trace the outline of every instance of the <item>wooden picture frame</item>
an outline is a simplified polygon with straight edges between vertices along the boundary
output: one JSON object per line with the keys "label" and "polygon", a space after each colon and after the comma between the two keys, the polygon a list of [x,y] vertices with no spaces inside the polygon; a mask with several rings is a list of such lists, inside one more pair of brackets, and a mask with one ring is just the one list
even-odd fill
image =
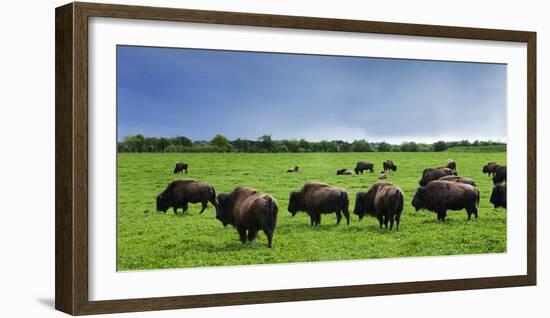
{"label": "wooden picture frame", "polygon": [[[532,32],[411,24],[243,13],[194,10],[74,2],[56,9],[56,89],[56,208],[55,309],[74,315],[156,310],[279,302],[401,294],[536,285],[536,33]],[[88,295],[89,277],[88,268],[88,21],[89,17],[108,17],[115,18],[172,21],[280,28],[354,32],[432,37],[522,42],[527,44],[527,170],[527,256],[527,275],[397,283],[296,289],[135,299],[118,299],[102,301],[90,301]]]}

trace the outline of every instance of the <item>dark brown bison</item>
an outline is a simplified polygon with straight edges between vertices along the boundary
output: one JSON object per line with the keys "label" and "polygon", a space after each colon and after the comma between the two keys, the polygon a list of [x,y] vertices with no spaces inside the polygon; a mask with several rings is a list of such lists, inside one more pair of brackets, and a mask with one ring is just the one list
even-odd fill
{"label": "dark brown bison", "polygon": [[445,176],[438,179],[439,180],[447,181],[451,181],[461,183],[468,184],[473,186],[476,187],[476,185],[473,179],[469,178],[451,175],[452,176]]}
{"label": "dark brown bison", "polygon": [[401,189],[389,183],[379,182],[381,183],[376,183],[366,192],[358,192],[356,195],[356,201],[354,210],[354,214],[358,215],[360,220],[366,215],[370,215],[376,217],[378,220],[381,228],[383,224],[387,229],[389,220],[390,224],[390,231],[393,227],[394,221],[396,222],[396,230],[399,231],[400,217],[403,210],[404,196]]}
{"label": "dark brown bison", "polygon": [[445,221],[447,210],[459,210],[466,209],[469,221],[474,213],[476,220],[478,216],[477,206],[479,203],[479,190],[471,185],[448,181],[435,180],[429,183],[425,186],[418,188],[412,201],[412,205],[416,210],[425,209],[437,213],[438,220]]}
{"label": "dark brown bison", "polygon": [[451,159],[449,159],[446,166],[445,167],[450,169],[454,171],[456,171],[456,161],[455,161]]}
{"label": "dark brown bison", "polygon": [[202,208],[200,213],[203,213],[206,208],[209,200],[215,208],[217,207],[215,190],[213,186],[205,183],[187,179],[188,180],[177,180],[170,183],[164,191],[157,196],[156,205],[157,211],[166,212],[171,206],[177,215],[177,209],[182,208],[184,213],[188,208],[188,203],[202,203]]}
{"label": "dark brown bison", "polygon": [[180,172],[185,171],[185,173],[188,173],[188,164],[183,162],[179,162],[181,163],[176,163],[173,174],[182,173]]}
{"label": "dark brown bison", "polygon": [[289,168],[287,171],[287,173],[292,173],[297,172],[299,171],[299,167],[297,166],[293,167],[295,168]]}
{"label": "dark brown bison", "polygon": [[428,168],[423,171],[421,180],[418,183],[422,186],[428,185],[427,184],[432,181],[437,180],[445,176],[454,175],[457,173],[450,169],[445,167],[440,167],[442,168]]}
{"label": "dark brown bison", "polygon": [[363,171],[368,170],[372,173],[374,172],[374,164],[370,162],[362,161],[358,162],[357,163],[355,169],[354,168],[356,174],[360,174],[359,173],[363,174]]}
{"label": "dark brown bison", "polygon": [[348,210],[349,204],[349,199],[348,194],[344,189],[326,184],[318,183],[306,183],[300,191],[291,192],[289,200],[288,210],[293,216],[299,211],[304,211],[310,216],[311,226],[319,225],[321,221],[321,214],[336,213],[337,219],[337,224],[339,224],[343,213],[346,218],[348,226],[349,224],[349,214]]}
{"label": "dark brown bison", "polygon": [[354,173],[351,170],[347,169],[339,169],[338,171],[337,169],[336,175],[351,175]]}
{"label": "dark brown bison", "polygon": [[272,196],[263,194],[254,189],[245,187],[239,187],[231,192],[225,192],[218,195],[218,206],[216,209],[216,218],[225,226],[231,224],[237,229],[242,243],[254,240],[259,230],[263,231],[267,237],[268,243],[268,247],[272,247],[272,240],[276,224],[278,209],[277,202]]}
{"label": "dark brown bison", "polygon": [[383,170],[386,171],[391,170],[395,172],[397,170],[397,166],[394,164],[392,160],[387,160],[383,162]]}
{"label": "dark brown bison", "polygon": [[487,173],[488,175],[489,176],[494,175],[498,166],[500,166],[495,162],[488,162],[487,165],[483,166],[482,171],[483,173]]}
{"label": "dark brown bison", "polygon": [[499,184],[495,184],[493,188],[490,199],[490,203],[492,203],[495,209],[499,207],[507,208],[507,198],[506,185]]}
{"label": "dark brown bison", "polygon": [[507,177],[507,170],[506,165],[502,166],[497,166],[496,170],[495,170],[493,178],[493,182],[495,185],[506,181]]}

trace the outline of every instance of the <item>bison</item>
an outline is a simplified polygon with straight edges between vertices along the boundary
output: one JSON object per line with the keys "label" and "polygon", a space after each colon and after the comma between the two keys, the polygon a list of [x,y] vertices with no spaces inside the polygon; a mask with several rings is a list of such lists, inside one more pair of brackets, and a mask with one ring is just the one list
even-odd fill
{"label": "bison", "polygon": [[354,173],[351,170],[347,169],[339,169],[338,171],[337,169],[336,175],[351,175]]}
{"label": "bison", "polygon": [[483,173],[487,173],[488,175],[489,176],[494,175],[496,171],[496,169],[499,165],[495,162],[488,162],[487,165],[483,166],[482,171]]}
{"label": "bison", "polygon": [[356,201],[354,210],[354,214],[358,215],[360,220],[366,215],[370,215],[376,217],[378,220],[381,228],[383,224],[387,229],[389,220],[390,224],[390,229],[391,231],[395,220],[396,223],[396,231],[399,231],[400,218],[403,210],[404,196],[400,188],[389,183],[379,182],[381,183],[376,183],[366,192],[358,192],[356,195]]}
{"label": "bison", "polygon": [[451,175],[449,176],[445,176],[438,179],[438,180],[451,181],[472,185],[472,186],[476,187],[476,185],[473,179],[469,178]]}
{"label": "bison", "polygon": [[387,179],[388,176],[388,172],[386,171],[382,171],[379,176],[378,179]]}
{"label": "bison", "polygon": [[386,171],[391,170],[395,172],[397,170],[397,166],[394,164],[392,160],[387,160],[383,162],[383,170]]}
{"label": "bison", "polygon": [[423,171],[421,180],[418,183],[422,186],[428,185],[427,184],[432,181],[437,180],[442,177],[452,175],[457,175],[455,174],[457,173],[450,169],[445,167],[440,167],[442,168],[428,168]]}
{"label": "bison", "polygon": [[355,169],[354,168],[356,174],[360,174],[359,173],[363,174],[363,171],[368,170],[372,173],[374,172],[374,164],[370,162],[362,161],[358,162],[357,163]]}
{"label": "bison", "polygon": [[182,173],[180,172],[185,171],[185,173],[188,173],[188,164],[183,162],[178,162],[180,163],[176,163],[173,174]]}
{"label": "bison", "polygon": [[297,166],[293,167],[295,168],[289,168],[287,171],[287,173],[292,173],[297,172],[299,171],[299,167]]}
{"label": "bison", "polygon": [[507,208],[507,198],[506,185],[499,184],[495,184],[493,188],[490,199],[490,203],[492,203],[495,209],[499,207]]}
{"label": "bison", "polygon": [[495,184],[495,185],[506,181],[507,177],[507,170],[506,165],[502,166],[497,166],[494,173],[493,180],[493,184]]}
{"label": "bison", "polygon": [[477,206],[479,203],[480,194],[478,189],[470,185],[456,182],[436,180],[418,188],[412,201],[412,205],[416,210],[425,209],[437,213],[438,220],[445,221],[447,210],[459,210],[466,209],[468,216],[469,221],[473,213],[477,220],[478,214]]}
{"label": "bison", "polygon": [[288,211],[294,216],[299,211],[304,211],[310,216],[311,226],[319,225],[321,221],[321,214],[336,213],[337,219],[337,224],[339,224],[343,213],[346,218],[348,226],[350,221],[348,212],[349,202],[348,194],[344,189],[326,184],[320,183],[306,183],[301,190],[292,192],[290,193]]}
{"label": "bison", "polygon": [[454,171],[456,171],[456,161],[451,159],[449,159],[446,166],[445,167],[450,169]]}
{"label": "bison", "polygon": [[268,247],[272,248],[272,241],[277,219],[278,207],[276,200],[271,196],[262,193],[254,189],[246,187],[239,187],[230,192],[225,192],[218,195],[218,205],[216,209],[216,217],[225,227],[229,224],[233,225],[239,233],[240,241],[243,243],[254,240],[259,230],[263,231],[267,237],[268,243]]}
{"label": "bison", "polygon": [[165,213],[171,206],[177,215],[177,209],[182,208],[184,213],[188,208],[188,203],[202,203],[202,208],[200,213],[203,213],[206,208],[209,200],[215,208],[217,206],[215,190],[213,186],[206,183],[200,182],[193,180],[185,179],[187,180],[177,180],[170,183],[164,191],[157,196],[156,205],[157,211],[161,211]]}

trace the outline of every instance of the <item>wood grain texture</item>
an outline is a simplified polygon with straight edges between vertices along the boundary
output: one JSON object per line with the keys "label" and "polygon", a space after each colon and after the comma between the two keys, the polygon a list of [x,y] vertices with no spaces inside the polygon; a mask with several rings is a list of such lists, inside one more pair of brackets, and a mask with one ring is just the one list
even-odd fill
{"label": "wood grain texture", "polygon": [[[76,2],[56,9],[56,281],[56,309],[75,315],[233,305],[386,295],[536,285],[536,33],[532,32],[410,24],[273,15],[162,8],[103,4],[81,3]],[[527,161],[528,200],[527,209],[527,275],[515,276],[383,284],[315,288],[154,298],[88,301],[88,68],[88,17],[105,17],[253,26],[350,32],[361,32],[417,36],[522,42],[527,43],[528,80],[527,93],[528,110]]]}

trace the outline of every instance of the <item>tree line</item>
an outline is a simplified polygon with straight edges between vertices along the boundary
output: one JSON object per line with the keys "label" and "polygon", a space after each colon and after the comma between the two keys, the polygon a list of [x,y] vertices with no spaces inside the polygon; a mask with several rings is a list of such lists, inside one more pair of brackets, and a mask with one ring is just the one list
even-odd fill
{"label": "tree line", "polygon": [[217,135],[209,141],[202,140],[194,141],[184,136],[168,137],[146,137],[139,134],[125,137],[123,141],[118,142],[118,152],[165,152],[184,153],[233,152],[256,153],[275,153],[332,152],[435,152],[444,151],[454,147],[504,146],[505,143],[490,141],[481,141],[477,140],[473,142],[467,140],[457,141],[439,141],[430,144],[426,143],[406,142],[399,144],[392,144],[385,142],[369,142],[365,140],[357,140],[350,142],[340,140],[322,141],[308,141],[304,139],[295,139],[273,140],[271,135],[263,135],[255,140],[241,139],[230,140],[222,135]]}

